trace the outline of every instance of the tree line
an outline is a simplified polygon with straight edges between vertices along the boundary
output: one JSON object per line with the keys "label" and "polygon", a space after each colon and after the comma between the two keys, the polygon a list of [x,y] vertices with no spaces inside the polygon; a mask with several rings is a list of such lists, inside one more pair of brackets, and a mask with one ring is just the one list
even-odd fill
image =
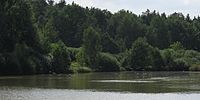
{"label": "tree line", "polygon": [[121,10],[115,13],[111,13],[110,11],[96,8],[81,7],[73,2],[72,4],[67,4],[65,0],[61,0],[57,3],[52,0],[1,0],[0,5],[0,75],[19,74],[31,74],[72,73],[76,72],[105,71],[109,72],[112,71],[177,71],[200,70],[200,17],[190,18],[189,13],[186,17],[181,13],[174,13],[167,16],[166,14],[148,10],[139,15],[137,15],[127,10]]}

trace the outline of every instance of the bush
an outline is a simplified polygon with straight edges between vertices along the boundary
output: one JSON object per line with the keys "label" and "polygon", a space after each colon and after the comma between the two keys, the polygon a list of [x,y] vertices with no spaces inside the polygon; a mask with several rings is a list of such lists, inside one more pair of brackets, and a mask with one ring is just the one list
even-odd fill
{"label": "bush", "polygon": [[197,64],[193,65],[188,69],[191,71],[200,71],[200,65],[195,65]]}
{"label": "bush", "polygon": [[76,54],[76,62],[77,62],[81,65],[79,66],[90,67],[89,64],[89,60],[86,54],[84,53],[83,48],[80,48],[79,52]]}
{"label": "bush", "polygon": [[164,67],[164,62],[162,57],[158,48],[155,48],[151,47],[150,52],[150,54],[149,54],[151,58],[151,64],[152,68],[149,70],[158,71],[164,70],[163,65]]}
{"label": "bush", "polygon": [[183,59],[177,59],[175,61],[174,59],[174,64],[173,64],[171,69],[170,67],[170,70],[175,71],[188,71],[189,70],[189,66],[188,62]]}
{"label": "bush", "polygon": [[160,51],[163,53],[161,53],[165,64],[164,64],[165,66],[164,70],[175,71],[185,71],[189,70],[190,63],[189,63],[187,58],[184,57],[185,51],[186,50],[180,49],[179,50],[177,49],[178,50],[172,49],[167,49]]}
{"label": "bush", "polygon": [[84,63],[88,65],[86,66],[89,66],[91,69],[96,70],[98,69],[98,64],[99,54],[101,50],[100,40],[100,36],[98,32],[93,28],[92,27],[88,27],[88,28],[84,30],[83,37],[82,51],[84,56],[81,57],[85,57],[82,59],[85,59]]}
{"label": "bush", "polygon": [[137,71],[141,71],[146,69],[146,65],[147,66],[151,65],[151,57],[149,53],[150,53],[150,46],[147,42],[145,38],[138,38],[132,45],[132,47],[130,51],[130,55],[128,56],[130,56],[128,60],[129,60],[128,62],[130,67],[132,67],[132,69]]}
{"label": "bush", "polygon": [[195,65],[199,65],[200,63],[200,53],[196,51],[192,50],[186,50],[184,56],[184,57],[191,66],[195,64]]}
{"label": "bush", "polygon": [[17,58],[16,56],[15,56],[11,53],[5,55],[4,56],[3,54],[1,60],[4,60],[2,61],[1,62],[0,71],[1,71],[0,75],[12,75],[10,74],[14,75],[17,74],[18,75],[23,73],[23,70],[21,66],[19,65],[21,64]]}
{"label": "bush", "polygon": [[[46,62],[40,58],[44,57],[40,55],[40,53],[36,53],[32,48],[30,48],[25,44],[16,44],[13,52],[7,53],[3,54],[5,55],[0,55],[0,68],[1,72],[0,74],[5,75],[9,75],[14,74],[12,75],[29,74],[33,74],[38,73],[37,70],[38,72],[37,68],[42,68],[46,67],[43,62]],[[41,62],[38,62],[39,61]]]}
{"label": "bush", "polygon": [[103,34],[101,38],[102,50],[104,52],[113,53],[111,54],[116,54],[120,52],[120,48],[114,40],[107,34]]}
{"label": "bush", "polygon": [[61,41],[57,42],[59,43],[55,43],[51,44],[51,48],[52,62],[52,67],[51,71],[59,74],[61,73],[65,73],[69,72],[70,64],[71,59],[70,58],[69,52],[67,48],[63,42]]}
{"label": "bush", "polygon": [[122,67],[127,71],[132,71],[133,70],[131,66],[130,65],[130,60],[129,62],[130,58],[130,53],[131,55],[130,51],[127,50],[123,53],[121,53],[121,57],[120,60],[121,58],[120,62]]}
{"label": "bush", "polygon": [[82,66],[77,62],[72,62],[70,68],[71,72],[74,73],[88,73],[92,71],[89,67],[86,67]]}
{"label": "bush", "polygon": [[70,47],[66,48],[68,49],[70,55],[71,61],[75,61],[76,59],[76,55],[80,52],[81,48],[75,48]]}
{"label": "bush", "polygon": [[178,50],[184,50],[185,49],[181,43],[177,41],[178,42],[174,42],[174,43],[170,45],[170,48],[177,51]]}
{"label": "bush", "polygon": [[78,70],[77,68],[76,72],[81,73],[88,73],[93,71],[88,67],[78,67]]}
{"label": "bush", "polygon": [[131,70],[142,71],[146,70],[144,71],[150,71],[154,70],[155,71],[162,70],[161,66],[163,65],[163,60],[160,54],[160,53],[159,49],[155,48],[148,44],[145,38],[138,38],[133,44],[131,49],[130,50],[130,55],[129,53],[128,57],[125,57],[124,62],[122,64],[123,66],[126,65],[126,69]]}
{"label": "bush", "polygon": [[114,57],[110,54],[104,53],[100,53],[99,64],[98,72],[99,71],[107,72],[120,71],[120,64],[115,57]]}

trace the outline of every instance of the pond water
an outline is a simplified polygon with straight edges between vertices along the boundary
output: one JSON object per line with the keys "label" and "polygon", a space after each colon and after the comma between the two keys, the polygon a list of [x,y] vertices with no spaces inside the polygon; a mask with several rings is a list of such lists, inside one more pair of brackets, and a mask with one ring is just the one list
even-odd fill
{"label": "pond water", "polygon": [[200,72],[121,72],[119,73],[92,73],[82,74],[60,75],[44,75],[22,76],[14,76],[0,77],[0,100],[170,100],[199,100],[200,96]]}

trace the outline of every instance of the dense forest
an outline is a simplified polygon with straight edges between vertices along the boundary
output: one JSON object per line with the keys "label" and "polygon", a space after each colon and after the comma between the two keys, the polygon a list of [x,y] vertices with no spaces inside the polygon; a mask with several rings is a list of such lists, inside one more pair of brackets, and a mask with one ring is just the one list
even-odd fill
{"label": "dense forest", "polygon": [[74,3],[68,5],[65,0],[61,0],[57,3],[52,0],[1,0],[0,5],[0,75],[5,75],[16,74],[20,75],[25,74],[50,74],[54,73],[58,74],[65,73],[88,72],[95,71],[100,72],[123,71],[196,71],[200,70],[200,17],[190,18],[189,13],[186,17],[181,13],[175,13],[168,15],[154,11],[147,10],[140,15],[136,15],[130,11],[125,10],[121,10],[115,13],[111,13],[110,11],[96,8],[84,8]]}

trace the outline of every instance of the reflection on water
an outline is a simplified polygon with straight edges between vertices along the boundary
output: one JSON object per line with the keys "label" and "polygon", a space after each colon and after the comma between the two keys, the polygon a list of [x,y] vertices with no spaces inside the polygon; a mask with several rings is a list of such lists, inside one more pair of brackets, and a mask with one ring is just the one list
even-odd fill
{"label": "reflection on water", "polygon": [[74,89],[81,90],[86,89],[98,91],[103,91],[122,92],[143,93],[164,93],[179,92],[183,92],[200,91],[200,73],[198,72],[123,72],[119,73],[93,73],[83,74],[61,75],[36,75],[32,76],[4,77],[0,77],[0,88],[3,87],[29,87],[34,88],[55,89]]}

